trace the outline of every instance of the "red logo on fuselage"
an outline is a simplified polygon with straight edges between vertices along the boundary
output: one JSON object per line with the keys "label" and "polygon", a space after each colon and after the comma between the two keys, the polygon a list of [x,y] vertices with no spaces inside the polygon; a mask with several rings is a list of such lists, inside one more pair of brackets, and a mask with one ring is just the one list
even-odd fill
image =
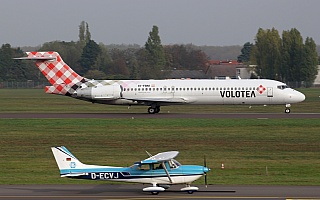
{"label": "red logo on fuselage", "polygon": [[267,89],[261,85],[257,88],[257,90],[259,93],[260,94],[261,94]]}

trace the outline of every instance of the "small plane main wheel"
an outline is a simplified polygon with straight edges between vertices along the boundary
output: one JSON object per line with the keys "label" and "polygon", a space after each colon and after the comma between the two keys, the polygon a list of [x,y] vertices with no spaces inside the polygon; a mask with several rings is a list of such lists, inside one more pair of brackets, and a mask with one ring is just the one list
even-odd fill
{"label": "small plane main wheel", "polygon": [[186,192],[189,194],[193,194],[194,191],[190,190]]}
{"label": "small plane main wheel", "polygon": [[158,195],[160,193],[158,192],[151,192],[152,195]]}
{"label": "small plane main wheel", "polygon": [[149,107],[148,109],[148,113],[151,114],[155,114],[156,113],[156,109],[152,107]]}
{"label": "small plane main wheel", "polygon": [[290,113],[290,109],[288,108],[286,108],[285,111],[285,113]]}

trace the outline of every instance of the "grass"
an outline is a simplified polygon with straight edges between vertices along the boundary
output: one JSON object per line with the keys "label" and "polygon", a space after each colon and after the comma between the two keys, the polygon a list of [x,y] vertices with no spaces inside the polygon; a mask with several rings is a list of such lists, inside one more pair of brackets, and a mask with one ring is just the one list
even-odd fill
{"label": "grass", "polygon": [[[79,184],[83,183],[102,184],[98,181],[71,180],[64,178],[60,178],[58,169],[50,149],[51,146],[65,145],[76,156],[83,162],[89,164],[126,166],[147,157],[146,150],[154,154],[158,152],[170,150],[177,150],[181,152],[177,159],[184,164],[203,164],[203,156],[206,155],[208,164],[212,171],[208,173],[209,184],[233,184],[293,185],[320,185],[320,132],[319,119],[182,119],[132,119],[128,120],[118,119],[0,119],[0,170],[0,184]],[[36,112],[68,112],[79,113],[104,112],[108,113],[125,112],[146,112],[146,107],[135,107],[129,110],[125,107],[100,105],[95,105],[65,97],[44,94],[42,90],[0,90],[0,112],[5,113]],[[172,106],[163,108],[161,112],[198,112],[202,113],[219,112],[283,112],[283,106],[254,107],[250,110],[244,106]],[[319,89],[303,89],[307,97],[305,102],[293,105],[292,112],[319,112]],[[225,164],[225,169],[221,169],[221,163]],[[203,178],[196,182],[203,183]]]}
{"label": "grass", "polygon": [[[320,185],[319,169],[320,165],[319,145],[320,137],[319,119],[294,120],[290,119],[281,120],[235,119],[231,121],[227,119],[133,119],[125,121],[121,119],[0,119],[0,125],[2,130],[0,136],[1,164],[0,184],[27,184],[89,183],[87,181],[71,180],[59,177],[59,173],[50,149],[51,146],[66,145],[83,163],[105,165],[126,166],[147,157],[145,150],[154,153],[170,150],[180,150],[178,160],[185,164],[203,164],[203,156],[206,155],[208,164],[212,169],[208,176],[210,184],[270,184],[301,185]],[[220,169],[221,163],[225,163],[225,169]]]}

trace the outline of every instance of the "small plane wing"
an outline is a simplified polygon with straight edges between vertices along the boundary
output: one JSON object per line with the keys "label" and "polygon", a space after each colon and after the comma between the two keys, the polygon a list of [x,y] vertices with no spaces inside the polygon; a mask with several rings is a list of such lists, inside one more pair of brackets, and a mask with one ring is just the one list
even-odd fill
{"label": "small plane wing", "polygon": [[179,153],[178,151],[167,151],[169,152],[165,152],[159,153],[146,159],[141,161],[142,164],[153,163],[157,163],[165,161],[170,160],[176,157]]}

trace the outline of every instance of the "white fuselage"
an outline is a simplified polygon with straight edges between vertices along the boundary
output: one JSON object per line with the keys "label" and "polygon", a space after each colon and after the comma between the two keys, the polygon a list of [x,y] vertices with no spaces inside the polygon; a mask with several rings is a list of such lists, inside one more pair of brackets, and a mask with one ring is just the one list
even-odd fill
{"label": "white fuselage", "polygon": [[261,79],[221,80],[186,80],[140,80],[104,81],[98,82],[96,80],[94,86],[90,87],[84,86],[77,90],[77,98],[99,103],[122,105],[150,105],[154,104],[159,105],[188,104],[206,105],[211,104],[287,104],[300,102],[304,100],[305,96],[301,93],[293,89],[289,88],[283,83],[278,81]]}

